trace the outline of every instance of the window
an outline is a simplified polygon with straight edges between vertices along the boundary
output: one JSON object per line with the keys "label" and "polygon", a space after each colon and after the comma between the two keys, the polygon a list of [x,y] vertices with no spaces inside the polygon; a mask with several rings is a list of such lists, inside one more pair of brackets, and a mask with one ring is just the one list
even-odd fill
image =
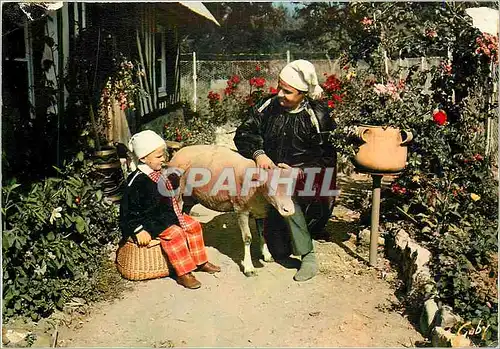
{"label": "window", "polygon": [[156,61],[155,68],[155,74],[156,88],[158,92],[158,96],[159,98],[167,96],[166,89],[166,41],[165,28],[161,26],[157,26],[157,30],[155,34],[155,57]]}
{"label": "window", "polygon": [[12,100],[8,102],[13,104],[13,106],[19,110],[22,115],[29,115],[33,119],[35,115],[33,107],[35,102],[34,89],[34,85],[32,49],[32,42],[30,26],[27,18],[23,18],[23,23],[15,23],[6,19],[4,26],[6,34],[2,39],[3,53],[3,91],[4,95],[9,95]]}

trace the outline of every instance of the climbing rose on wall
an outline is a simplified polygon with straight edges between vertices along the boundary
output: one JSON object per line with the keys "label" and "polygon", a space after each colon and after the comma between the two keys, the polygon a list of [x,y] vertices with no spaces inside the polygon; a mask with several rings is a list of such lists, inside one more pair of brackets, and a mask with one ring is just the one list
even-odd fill
{"label": "climbing rose on wall", "polygon": [[486,55],[489,59],[493,61],[493,63],[498,63],[498,37],[487,33],[482,33],[482,36],[477,37],[476,42],[478,46],[475,51],[476,54],[481,55],[481,54]]}
{"label": "climbing rose on wall", "polygon": [[115,72],[109,76],[103,89],[101,95],[99,108],[105,112],[111,110],[114,98],[118,102],[121,110],[131,109],[132,110],[136,110],[134,100],[139,96],[142,91],[138,82],[138,78],[142,73],[138,67],[124,57],[122,57],[122,61],[117,67]]}

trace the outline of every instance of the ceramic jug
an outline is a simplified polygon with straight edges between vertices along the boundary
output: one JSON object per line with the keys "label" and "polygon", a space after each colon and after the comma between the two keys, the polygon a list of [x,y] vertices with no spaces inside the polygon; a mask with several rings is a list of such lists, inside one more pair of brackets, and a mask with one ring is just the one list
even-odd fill
{"label": "ceramic jug", "polygon": [[357,136],[361,139],[363,143],[360,147],[354,159],[354,164],[360,172],[377,173],[397,173],[405,168],[407,159],[407,145],[413,138],[411,131],[404,131],[397,128],[380,126],[371,126],[363,125],[357,127]]}

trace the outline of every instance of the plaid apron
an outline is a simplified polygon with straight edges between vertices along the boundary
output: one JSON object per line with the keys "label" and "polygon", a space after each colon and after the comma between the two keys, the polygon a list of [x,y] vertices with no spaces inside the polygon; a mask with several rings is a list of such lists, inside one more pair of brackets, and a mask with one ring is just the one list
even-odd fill
{"label": "plaid apron", "polygon": [[[177,275],[181,276],[190,272],[196,269],[198,265],[201,265],[208,261],[205,248],[203,237],[201,224],[188,215],[182,214],[180,206],[174,195],[171,195],[172,203],[175,212],[179,221],[179,225],[172,225],[163,231],[159,236],[162,248],[165,252]],[[153,181],[157,183],[161,176],[161,171],[154,171],[148,175]],[[165,184],[168,191],[173,192],[172,183],[165,177]]]}

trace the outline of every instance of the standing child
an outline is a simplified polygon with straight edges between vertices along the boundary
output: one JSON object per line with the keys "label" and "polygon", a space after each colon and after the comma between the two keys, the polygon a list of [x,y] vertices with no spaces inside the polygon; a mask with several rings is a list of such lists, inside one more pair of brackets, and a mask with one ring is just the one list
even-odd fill
{"label": "standing child", "polygon": [[128,176],[126,188],[121,202],[120,215],[120,225],[124,238],[132,237],[139,246],[147,246],[152,238],[160,238],[161,247],[166,254],[177,275],[177,283],[189,289],[197,289],[202,285],[191,272],[195,270],[211,273],[220,272],[220,267],[214,265],[208,261],[203,238],[201,224],[188,215],[182,214],[177,201],[173,195],[165,196],[161,194],[158,185],[164,185],[168,191],[173,191],[172,185],[168,178],[165,178],[158,184],[161,176],[162,165],[165,161],[165,141],[157,134],[149,129],[133,135],[129,143],[129,148],[138,160],[137,169]]}

